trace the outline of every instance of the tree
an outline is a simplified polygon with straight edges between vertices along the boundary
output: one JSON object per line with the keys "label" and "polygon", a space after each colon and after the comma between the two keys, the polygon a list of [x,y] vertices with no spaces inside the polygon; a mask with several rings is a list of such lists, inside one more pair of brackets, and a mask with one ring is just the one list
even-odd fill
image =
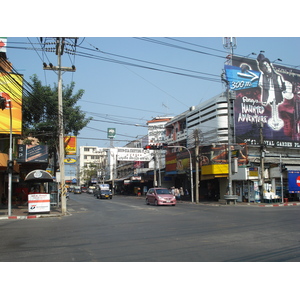
{"label": "tree", "polygon": [[[30,93],[23,95],[23,104],[22,108],[23,116],[23,133],[24,137],[33,136],[39,139],[40,143],[48,145],[50,155],[57,152],[58,146],[59,129],[58,126],[58,89],[56,84],[52,89],[49,85],[44,86],[35,74],[29,78],[32,80]],[[80,110],[80,106],[76,106],[77,101],[81,99],[85,91],[81,89],[78,92],[74,93],[75,83],[71,81],[71,85],[63,86],[62,98],[63,96],[64,128],[64,134],[77,136],[82,129],[89,123],[92,118],[86,118],[85,114]]]}

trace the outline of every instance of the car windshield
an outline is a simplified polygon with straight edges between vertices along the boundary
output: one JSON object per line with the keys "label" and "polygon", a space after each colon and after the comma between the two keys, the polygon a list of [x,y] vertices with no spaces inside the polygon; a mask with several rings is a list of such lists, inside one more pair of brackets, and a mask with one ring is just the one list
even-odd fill
{"label": "car windshield", "polygon": [[103,194],[109,194],[109,190],[104,190],[100,192]]}
{"label": "car windshield", "polygon": [[157,189],[156,192],[158,194],[171,194],[171,191],[167,189]]}

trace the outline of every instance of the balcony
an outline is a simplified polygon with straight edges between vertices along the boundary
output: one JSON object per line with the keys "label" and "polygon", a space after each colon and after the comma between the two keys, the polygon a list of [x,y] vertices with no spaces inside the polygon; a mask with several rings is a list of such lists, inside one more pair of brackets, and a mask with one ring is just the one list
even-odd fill
{"label": "balcony", "polygon": [[169,144],[170,143],[178,142],[184,140],[188,139],[187,138],[187,131],[185,128],[185,130],[177,132],[176,134],[175,132],[176,139],[173,139],[173,134],[169,134],[171,135],[165,137],[165,142]]}

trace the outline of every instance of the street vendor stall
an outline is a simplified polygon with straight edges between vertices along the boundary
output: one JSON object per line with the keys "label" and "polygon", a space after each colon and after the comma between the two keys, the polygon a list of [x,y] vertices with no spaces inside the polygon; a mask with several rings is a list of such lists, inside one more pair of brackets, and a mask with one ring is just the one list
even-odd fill
{"label": "street vendor stall", "polygon": [[50,194],[49,183],[53,182],[52,176],[47,172],[43,170],[38,170],[30,171],[25,178],[25,182],[27,182],[30,187],[28,197],[28,213],[46,212],[50,213]]}

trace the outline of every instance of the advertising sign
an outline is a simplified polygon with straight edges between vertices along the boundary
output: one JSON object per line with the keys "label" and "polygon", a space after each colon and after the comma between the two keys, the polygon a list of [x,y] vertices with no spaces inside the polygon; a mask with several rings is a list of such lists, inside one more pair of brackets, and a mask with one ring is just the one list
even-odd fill
{"label": "advertising sign", "polygon": [[0,96],[6,99],[7,104],[5,109],[1,111],[0,126],[0,134],[10,134],[10,112],[12,116],[12,134],[21,134],[22,128],[22,81],[23,79],[21,75],[13,74],[8,74],[0,73]]}
{"label": "advertising sign", "polygon": [[18,157],[17,161],[20,162],[31,162],[35,163],[48,162],[48,146],[44,145],[17,145],[18,149]]}
{"label": "advertising sign", "polygon": [[300,171],[288,171],[288,179],[289,193],[300,193]]}
{"label": "advertising sign", "polygon": [[65,153],[67,155],[76,155],[76,141],[77,141],[75,136],[66,136],[64,137]]}
{"label": "advertising sign", "polygon": [[236,95],[234,102],[235,136],[238,143],[247,143],[251,145],[260,145],[260,135],[262,134],[266,146],[287,147],[300,148],[300,70],[271,63],[269,59],[262,54],[259,54],[256,60],[237,56],[233,56],[233,65],[225,65],[225,71],[230,90],[235,91]]}
{"label": "advertising sign", "polygon": [[76,161],[76,157],[69,156],[65,158],[64,161],[65,164],[76,164],[77,160]]}
{"label": "advertising sign", "polygon": [[29,213],[44,212],[49,212],[50,210],[50,194],[38,193],[34,194],[28,194],[28,211]]}
{"label": "advertising sign", "polygon": [[7,38],[5,37],[0,37],[0,52],[6,52],[7,42]]}
{"label": "advertising sign", "polygon": [[117,148],[117,160],[120,161],[149,161],[152,159],[152,155],[150,154],[149,150],[145,150],[142,148],[129,148],[123,147],[125,148]]}

